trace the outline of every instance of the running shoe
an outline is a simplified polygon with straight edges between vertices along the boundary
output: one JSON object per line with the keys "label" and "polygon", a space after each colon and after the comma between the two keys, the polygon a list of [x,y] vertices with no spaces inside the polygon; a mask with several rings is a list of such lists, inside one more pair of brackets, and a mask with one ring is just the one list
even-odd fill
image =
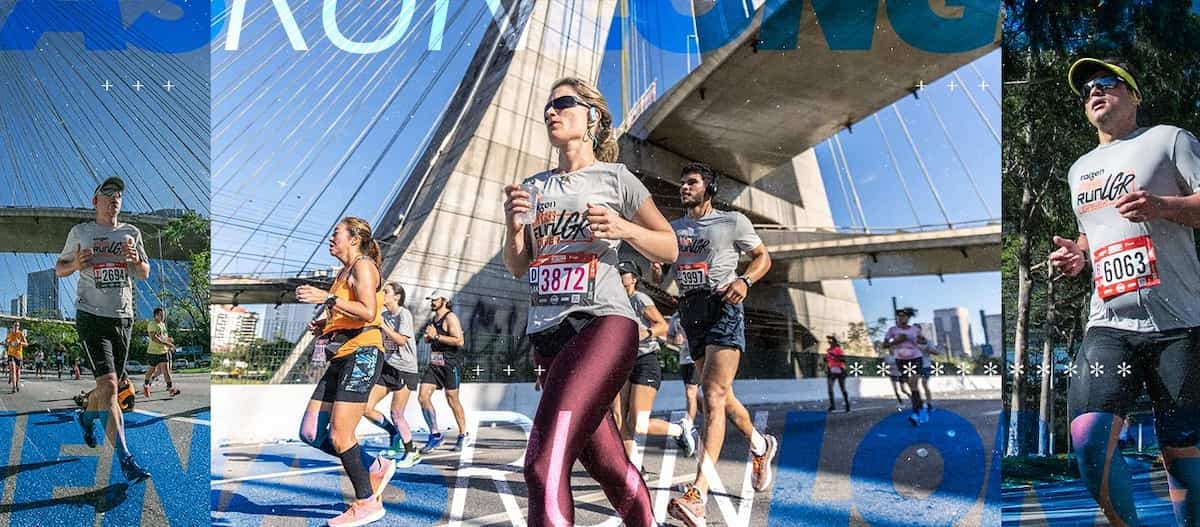
{"label": "running shoe", "polygon": [[913,427],[919,426],[920,422],[920,416],[915,412],[908,416],[908,420]]}
{"label": "running shoe", "polygon": [[143,387],[143,393],[144,397],[149,398],[151,397],[150,385],[146,383]]}
{"label": "running shoe", "polygon": [[328,527],[356,527],[368,524],[379,520],[383,518],[385,514],[384,508],[381,502],[375,499],[366,499],[353,502],[347,511],[327,522]]}
{"label": "running shoe", "polygon": [[766,450],[762,456],[753,455],[751,481],[753,489],[758,492],[764,491],[770,488],[773,480],[772,463],[777,453],[778,447],[778,443],[775,437],[771,435],[764,435],[766,446]]}
{"label": "running shoe", "polygon": [[136,483],[151,477],[150,473],[135,462],[132,455],[120,459],[121,469],[127,481],[131,483]]}
{"label": "running shoe", "polygon": [[369,471],[370,480],[373,491],[371,498],[373,500],[378,499],[387,485],[394,475],[396,467],[395,462],[383,456],[378,456],[372,464]]}
{"label": "running shoe", "polygon": [[929,417],[930,411],[928,407],[921,408],[919,415],[919,422],[923,424],[929,422]]}
{"label": "running shoe", "polygon": [[845,403],[845,407],[844,411],[845,413],[849,413],[851,410],[851,406],[849,402],[847,400]]}
{"label": "running shoe", "polygon": [[678,424],[682,428],[682,432],[679,436],[675,437],[676,444],[686,457],[691,457],[695,455],[696,451],[696,442],[693,433],[694,429],[686,419],[681,419]]}
{"label": "running shoe", "polygon": [[700,495],[698,490],[693,486],[689,486],[682,496],[671,500],[668,508],[668,512],[671,517],[681,521],[688,527],[703,527],[706,525],[705,514],[705,504]]}
{"label": "running shoe", "polygon": [[90,448],[97,448],[97,442],[95,437],[94,420],[85,420],[84,415],[85,412],[81,410],[77,412],[76,419],[82,431],[84,441]]}
{"label": "running shoe", "polygon": [[469,436],[466,434],[459,434],[456,440],[455,445],[452,450],[459,453],[468,444],[469,440]]}
{"label": "running shoe", "polygon": [[420,463],[421,459],[422,459],[420,453],[416,451],[406,452],[402,450],[403,455],[395,460],[396,468],[409,468]]}
{"label": "running shoe", "polygon": [[168,392],[171,397],[175,397],[181,393],[181,391],[177,388],[172,387],[168,389]]}
{"label": "running shoe", "polygon": [[439,446],[444,442],[444,438],[443,434],[431,434],[426,445],[420,449],[420,453],[427,454],[431,452]]}

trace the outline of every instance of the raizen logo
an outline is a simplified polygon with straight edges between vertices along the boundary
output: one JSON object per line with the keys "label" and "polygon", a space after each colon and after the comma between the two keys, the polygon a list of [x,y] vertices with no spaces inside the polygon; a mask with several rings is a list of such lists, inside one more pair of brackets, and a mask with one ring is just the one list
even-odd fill
{"label": "raizen logo", "polygon": [[[225,51],[240,51],[247,0],[164,0],[165,9],[142,12],[126,25],[119,0],[16,0],[7,13],[0,9],[0,50],[33,50],[42,36],[49,33],[81,33],[87,50],[121,50],[133,47],[160,53],[183,53],[204,47],[225,31]],[[932,53],[958,53],[977,49],[995,41],[1001,0],[945,0],[943,9],[935,9],[928,0],[888,0],[881,9],[898,37],[915,49]],[[809,5],[830,50],[838,51],[870,50],[881,14],[879,0],[766,0],[757,37],[757,50],[796,51],[802,15]],[[657,17],[638,17],[632,22],[646,42],[667,52],[686,53],[689,43],[671,28],[697,28],[701,53],[721,48],[745,32],[758,13],[747,10],[743,0],[716,0],[706,12],[698,13],[693,27],[691,14],[678,12],[674,0],[632,0],[629,12],[658,13]],[[369,54],[383,52],[395,46],[408,31],[415,29],[413,22],[417,8],[433,1],[428,50],[441,50],[450,0],[396,0],[390,7],[399,9],[387,33],[372,42],[349,39],[338,21],[339,0],[269,0],[291,47],[298,52],[308,50],[311,37],[304,35],[296,21],[295,10],[320,1],[322,29],[332,45],[348,53]],[[528,14],[533,0],[467,0],[456,9],[469,8],[472,3],[484,3],[498,24],[512,12]],[[621,38],[608,38],[609,49],[620,49]],[[621,24],[613,23],[611,31],[618,32]]]}

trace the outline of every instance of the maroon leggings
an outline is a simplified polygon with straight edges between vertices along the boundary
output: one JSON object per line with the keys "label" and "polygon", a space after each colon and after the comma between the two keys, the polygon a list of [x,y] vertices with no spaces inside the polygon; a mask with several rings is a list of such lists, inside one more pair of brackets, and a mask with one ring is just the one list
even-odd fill
{"label": "maroon leggings", "polygon": [[634,321],[618,315],[594,318],[570,318],[558,327],[533,336],[536,361],[545,371],[542,378],[543,393],[535,416],[526,452],[524,474],[528,489],[529,527],[574,525],[574,515],[570,476],[576,459],[601,487],[627,527],[655,526],[650,495],[642,476],[626,455],[621,437],[610,410],[612,401],[630,374],[636,357],[637,327]]}

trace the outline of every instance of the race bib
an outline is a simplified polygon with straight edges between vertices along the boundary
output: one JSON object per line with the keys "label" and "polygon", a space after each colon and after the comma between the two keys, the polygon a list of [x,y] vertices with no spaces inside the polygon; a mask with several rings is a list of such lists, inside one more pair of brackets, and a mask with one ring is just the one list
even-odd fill
{"label": "race bib", "polygon": [[121,262],[94,263],[92,268],[95,286],[97,288],[119,288],[124,287],[127,283],[127,268],[125,264]]}
{"label": "race bib", "polygon": [[1096,290],[1102,300],[1107,300],[1126,293],[1160,285],[1160,280],[1156,265],[1156,256],[1152,241],[1148,235],[1123,240],[1115,243],[1106,245],[1093,252],[1093,271]]}
{"label": "race bib", "polygon": [[681,289],[687,290],[704,287],[708,286],[708,266],[707,262],[697,262],[699,263],[682,264],[678,264],[676,276]]}
{"label": "race bib", "polygon": [[433,351],[431,354],[431,365],[443,366],[445,365],[444,352],[437,351]]}
{"label": "race bib", "polygon": [[541,256],[532,262],[529,271],[529,282],[532,292],[531,301],[534,306],[559,305],[585,305],[593,303],[597,265],[597,256],[587,253],[570,253]]}
{"label": "race bib", "polygon": [[326,338],[317,338],[314,343],[313,351],[311,359],[311,362],[315,364],[324,364],[327,360],[326,354],[329,340]]}

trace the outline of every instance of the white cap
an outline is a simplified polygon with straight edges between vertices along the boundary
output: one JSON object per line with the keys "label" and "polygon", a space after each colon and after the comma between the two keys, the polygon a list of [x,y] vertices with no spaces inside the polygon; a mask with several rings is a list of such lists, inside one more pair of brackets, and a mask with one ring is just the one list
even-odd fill
{"label": "white cap", "polygon": [[445,299],[448,303],[451,299],[451,295],[447,292],[443,290],[434,290],[431,294],[426,297],[427,300],[431,300],[436,298],[440,298]]}

